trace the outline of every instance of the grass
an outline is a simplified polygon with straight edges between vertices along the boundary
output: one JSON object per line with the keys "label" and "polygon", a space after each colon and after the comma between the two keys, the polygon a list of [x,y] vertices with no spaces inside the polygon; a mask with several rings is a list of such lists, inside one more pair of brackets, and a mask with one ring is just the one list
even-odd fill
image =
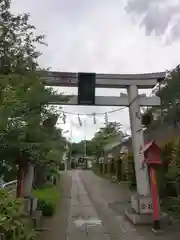
{"label": "grass", "polygon": [[43,216],[52,216],[54,213],[57,205],[60,199],[60,193],[56,186],[50,186],[52,187],[48,187],[41,189],[34,190],[34,196],[38,198],[38,209],[41,210],[42,210]]}
{"label": "grass", "polygon": [[60,196],[60,192],[58,190],[56,186],[55,186],[50,187],[49,185],[49,187],[42,189],[38,189],[34,191],[35,196],[39,199],[44,199],[49,202],[52,202],[56,204],[58,201]]}

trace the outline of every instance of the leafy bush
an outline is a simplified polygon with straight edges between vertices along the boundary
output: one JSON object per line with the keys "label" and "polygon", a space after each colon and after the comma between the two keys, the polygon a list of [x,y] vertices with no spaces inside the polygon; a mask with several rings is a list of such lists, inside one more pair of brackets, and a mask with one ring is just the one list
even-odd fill
{"label": "leafy bush", "polygon": [[157,176],[158,178],[158,182],[159,192],[161,197],[169,197],[167,196],[173,197],[178,196],[180,192],[180,178],[179,180],[180,174],[180,160],[179,162],[180,156],[180,142],[177,138],[176,142],[175,140],[167,143],[161,148],[161,154],[162,166],[158,172]]}
{"label": "leafy bush", "polygon": [[180,218],[180,198],[178,197],[170,197],[172,198],[168,197],[170,198],[163,199],[162,204],[162,208],[163,210],[168,212],[169,213],[173,216],[178,217],[176,218]]}
{"label": "leafy bush", "polygon": [[57,166],[54,164],[49,164],[49,165],[46,170],[46,180],[51,182],[55,185],[56,184],[56,180],[59,179],[59,175],[60,175],[58,171],[57,170]]}
{"label": "leafy bush", "polygon": [[142,117],[142,126],[143,124],[146,128],[147,127],[151,124],[153,120],[153,116],[152,111],[148,111],[144,113]]}
{"label": "leafy bush", "polygon": [[2,233],[5,237],[5,239],[10,240],[19,240],[17,239],[26,240],[30,240],[35,239],[36,233],[35,235],[35,231],[32,228],[31,223],[29,219],[25,214],[23,211],[23,203],[19,200],[15,199],[11,196],[5,191],[1,189],[0,194],[0,233]]}
{"label": "leafy bush", "polygon": [[57,188],[55,187],[47,187],[49,188],[39,189],[34,191],[34,195],[38,198],[38,209],[42,211],[43,216],[52,216],[54,214],[56,207],[56,206],[59,200],[60,196],[60,194]]}

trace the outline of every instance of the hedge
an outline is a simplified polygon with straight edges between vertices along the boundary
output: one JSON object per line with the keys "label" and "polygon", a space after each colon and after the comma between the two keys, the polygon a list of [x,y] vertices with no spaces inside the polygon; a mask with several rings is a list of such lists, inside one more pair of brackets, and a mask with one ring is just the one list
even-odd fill
{"label": "hedge", "polygon": [[53,186],[52,187],[48,187],[43,189],[38,189],[34,191],[34,195],[38,198],[38,209],[42,211],[43,216],[51,216],[55,213],[56,207],[60,199],[60,194],[59,189],[56,188],[58,187]]}

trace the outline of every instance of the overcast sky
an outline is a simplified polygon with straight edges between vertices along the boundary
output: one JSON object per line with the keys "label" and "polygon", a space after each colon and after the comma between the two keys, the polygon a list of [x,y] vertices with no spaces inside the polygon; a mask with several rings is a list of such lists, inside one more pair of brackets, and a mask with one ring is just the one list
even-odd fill
{"label": "overcast sky", "polygon": [[[31,21],[36,26],[38,34],[45,34],[48,47],[40,47],[43,54],[40,60],[41,67],[50,67],[55,71],[80,71],[110,73],[138,73],[164,71],[172,68],[180,63],[180,0],[53,0],[49,1],[43,0],[12,0],[12,10],[18,12],[26,12],[31,14]],[[65,125],[59,124],[65,131],[71,129],[72,133],[66,133],[67,137],[71,135],[73,141],[79,141],[85,137],[89,140],[97,129],[104,124],[104,115],[97,116],[97,124],[93,124],[92,117],[82,116],[82,121],[86,123],[85,129],[78,125],[78,119],[76,115],[67,115],[67,120]],[[67,106],[63,107],[64,111],[75,113],[107,112],[113,108],[98,107],[77,107]],[[128,109],[111,114],[108,114],[110,122],[114,120],[121,122],[123,126],[123,130],[129,131],[129,122]],[[110,91],[106,90],[106,95],[115,95],[119,96],[120,90],[114,90]],[[76,93],[78,90],[61,88],[57,91],[71,93]],[[104,96],[104,90],[100,89],[96,94]]]}

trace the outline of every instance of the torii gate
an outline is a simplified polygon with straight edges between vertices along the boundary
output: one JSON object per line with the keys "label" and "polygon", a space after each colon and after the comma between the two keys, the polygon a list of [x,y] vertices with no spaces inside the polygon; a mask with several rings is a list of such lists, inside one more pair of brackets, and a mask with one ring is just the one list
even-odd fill
{"label": "torii gate", "polygon": [[[126,88],[128,95],[123,94],[118,97],[108,96],[95,96],[95,106],[129,106],[130,124],[131,124],[132,140],[134,160],[135,166],[137,186],[137,196],[131,198],[132,207],[137,213],[141,213],[140,204],[149,204],[151,201],[150,195],[150,191],[147,168],[142,168],[142,163],[144,159],[144,154],[140,150],[144,145],[143,133],[141,119],[140,106],[160,106],[160,98],[156,96],[149,97],[138,95],[138,89],[150,89],[154,87],[158,82],[162,81],[165,77],[165,72],[158,72],[160,73],[138,74],[95,74],[95,88]],[[51,86],[78,87],[78,73],[60,72],[42,72],[42,79],[45,85]],[[78,96],[73,96],[66,104],[69,105],[78,105]],[[60,104],[65,105],[57,100],[55,99],[50,103],[55,104]],[[152,211],[150,209],[149,213]]]}

